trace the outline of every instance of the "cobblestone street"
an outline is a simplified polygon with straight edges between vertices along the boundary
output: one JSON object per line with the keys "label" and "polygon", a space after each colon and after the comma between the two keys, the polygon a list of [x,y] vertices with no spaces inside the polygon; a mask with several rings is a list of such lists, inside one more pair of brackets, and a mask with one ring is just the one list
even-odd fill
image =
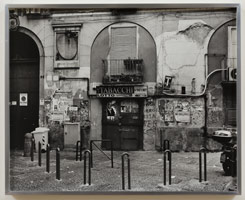
{"label": "cobblestone street", "polygon": [[[111,168],[111,163],[100,151],[94,151],[91,186],[83,185],[83,166],[84,162],[75,161],[75,152],[61,151],[61,181],[56,180],[55,155],[55,151],[51,151],[50,173],[46,173],[46,154],[42,154],[42,166],[38,167],[38,156],[36,153],[34,162],[28,157],[24,157],[20,151],[11,152],[10,175],[10,179],[11,191],[34,192],[56,192],[60,191],[69,192],[107,192],[109,191],[122,192],[121,157],[122,152],[114,152],[114,168]],[[228,191],[232,180],[231,176],[225,176],[221,164],[219,163],[220,153],[207,153],[207,182],[199,183],[199,157],[198,152],[186,153],[187,152],[176,153],[172,153],[172,184],[168,186],[168,178],[167,185],[163,186],[163,158],[161,153],[154,151],[130,151],[131,168],[131,191],[143,192],[173,192],[177,191],[184,192],[221,192]],[[111,152],[106,152],[109,156]],[[126,189],[127,187],[127,177],[126,180]]]}

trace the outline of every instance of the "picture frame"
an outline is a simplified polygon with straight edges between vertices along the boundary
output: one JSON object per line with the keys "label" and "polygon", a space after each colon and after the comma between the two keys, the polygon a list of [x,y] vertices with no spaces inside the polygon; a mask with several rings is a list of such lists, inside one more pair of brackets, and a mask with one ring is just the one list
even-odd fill
{"label": "picture frame", "polygon": [[[6,5],[6,39],[9,43],[6,50],[6,76],[6,102],[10,102],[6,107],[6,194],[14,194],[234,194],[241,194],[241,108],[241,63],[240,4],[177,4],[94,5]],[[74,62],[69,55],[69,45],[79,47]],[[227,157],[231,160],[236,156],[235,167],[226,166]],[[148,174],[149,186],[143,185],[144,173]],[[57,50],[63,55],[58,68]],[[130,172],[127,186],[124,172]],[[224,181],[221,187],[213,178]],[[58,41],[55,33],[59,32],[63,34]],[[166,89],[166,77],[172,77]],[[210,170],[212,175],[211,181],[206,180]],[[233,174],[232,177],[225,176],[223,171]],[[87,166],[88,174],[81,171],[82,165],[85,172]],[[50,163],[43,164],[48,159],[52,159]],[[193,169],[200,169],[195,171],[195,175],[191,174]],[[194,75],[201,71],[203,75]],[[209,164],[199,165],[203,161]],[[171,169],[168,174],[164,169]],[[194,167],[188,172],[187,167]],[[224,39],[220,36],[225,33]],[[221,45],[224,40],[226,45]],[[145,162],[149,158],[150,163]]]}

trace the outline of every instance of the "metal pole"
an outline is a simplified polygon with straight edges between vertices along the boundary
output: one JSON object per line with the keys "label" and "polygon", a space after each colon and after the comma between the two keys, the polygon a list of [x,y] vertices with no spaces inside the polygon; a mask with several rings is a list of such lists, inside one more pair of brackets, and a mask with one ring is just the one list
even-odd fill
{"label": "metal pole", "polygon": [[171,185],[171,176],[172,172],[171,174],[172,167],[171,169],[172,158],[170,150],[168,154],[169,166],[169,185]]}
{"label": "metal pole", "polygon": [[32,138],[31,143],[31,160],[33,163],[34,159],[34,147],[35,143],[34,145],[35,141],[34,138]]}
{"label": "metal pole", "polygon": [[163,151],[163,145],[162,134],[162,130],[160,130],[160,151]]}
{"label": "metal pole", "polygon": [[79,153],[80,161],[82,161],[82,144],[80,140],[80,146]]}
{"label": "metal pole", "polygon": [[130,160],[129,155],[127,156],[128,160],[128,189],[131,189],[131,179],[130,166]]}
{"label": "metal pole", "polygon": [[163,181],[165,186],[166,184],[166,154],[164,151],[164,155],[163,153],[164,157],[164,160],[163,158],[164,163],[163,176]]}
{"label": "metal pole", "polygon": [[111,140],[111,166],[113,169],[113,142]]}
{"label": "metal pole", "polygon": [[207,160],[206,151],[204,151],[204,181],[207,181]]}
{"label": "metal pole", "polygon": [[202,147],[199,152],[199,182],[202,182],[202,152],[204,155],[204,181],[207,181],[207,162],[206,149],[203,147]]}
{"label": "metal pole", "polygon": [[129,154],[127,153],[123,153],[121,157],[122,161],[122,189],[125,190],[125,170],[124,161],[124,157],[127,157],[128,163],[128,189],[131,189],[131,180],[130,165],[130,161]]}
{"label": "metal pole", "polygon": [[86,174],[87,170],[86,169],[87,155],[87,153],[89,157],[88,158],[88,164],[89,162],[88,167],[88,182],[90,186],[91,184],[91,152],[88,150],[87,149],[84,153],[84,184],[86,184]]}
{"label": "metal pole", "polygon": [[76,146],[76,161],[78,161],[78,157],[79,145],[80,141],[77,141]]}
{"label": "metal pole", "polygon": [[89,169],[88,168],[89,171],[89,185],[91,185],[91,157],[90,159],[91,155],[90,151],[87,151],[87,152],[89,156],[89,160],[88,158],[89,163],[89,167],[88,165]]}
{"label": "metal pole", "polygon": [[122,154],[121,158],[122,162],[122,190],[125,190],[125,185],[124,172],[124,157]]}
{"label": "metal pole", "polygon": [[47,144],[46,149],[46,172],[49,173],[50,171],[50,146],[51,145]]}
{"label": "metal pole", "polygon": [[168,171],[169,175],[168,174],[169,181],[169,185],[171,185],[171,177],[172,171],[171,173],[172,169],[171,167],[172,163],[172,159],[171,152],[170,150],[165,150],[163,156],[164,154],[163,163],[164,161],[163,167],[164,165],[163,169],[164,167],[163,172],[163,184],[166,185],[166,177],[167,179],[166,170],[167,172],[166,165],[166,159],[167,161],[166,156],[167,153],[169,164],[169,170],[168,168],[169,172]]}
{"label": "metal pole", "polygon": [[92,143],[93,145],[93,140],[91,140],[90,143],[90,147],[91,159],[90,157],[91,161],[91,168],[93,168],[93,148]]}
{"label": "metal pole", "polygon": [[56,150],[56,179],[59,180],[60,180],[60,150],[58,147]]}
{"label": "metal pole", "polygon": [[199,152],[199,182],[202,182],[202,160],[201,149]]}
{"label": "metal pole", "polygon": [[38,165],[41,166],[41,143],[39,140],[38,147]]}
{"label": "metal pole", "polygon": [[[164,140],[164,151],[168,149],[170,149],[169,142],[169,140]],[[166,146],[167,146],[167,147],[166,148]]]}
{"label": "metal pole", "polygon": [[87,159],[85,153],[84,154],[84,186],[86,183],[86,161]]}

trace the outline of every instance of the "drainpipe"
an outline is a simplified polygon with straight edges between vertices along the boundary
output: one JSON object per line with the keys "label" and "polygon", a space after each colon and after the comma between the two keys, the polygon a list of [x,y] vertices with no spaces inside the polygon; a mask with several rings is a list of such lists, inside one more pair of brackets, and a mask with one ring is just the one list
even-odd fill
{"label": "drainpipe", "polygon": [[204,148],[207,148],[207,140],[208,136],[207,127],[208,111],[207,103],[208,97],[207,99],[207,95],[205,92],[204,99],[204,112],[205,116],[204,120],[203,135],[203,144],[202,144]]}

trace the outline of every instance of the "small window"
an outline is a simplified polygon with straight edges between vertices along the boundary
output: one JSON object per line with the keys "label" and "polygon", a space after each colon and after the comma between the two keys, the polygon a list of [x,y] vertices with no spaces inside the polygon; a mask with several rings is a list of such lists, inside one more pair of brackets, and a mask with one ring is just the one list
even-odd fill
{"label": "small window", "polygon": [[236,68],[237,66],[237,31],[236,26],[229,26],[228,29],[228,63],[227,61],[228,67]]}
{"label": "small window", "polygon": [[82,24],[53,24],[54,31],[55,35],[54,42],[54,68],[60,69],[79,68],[79,47],[78,43],[79,39],[80,31]]}

